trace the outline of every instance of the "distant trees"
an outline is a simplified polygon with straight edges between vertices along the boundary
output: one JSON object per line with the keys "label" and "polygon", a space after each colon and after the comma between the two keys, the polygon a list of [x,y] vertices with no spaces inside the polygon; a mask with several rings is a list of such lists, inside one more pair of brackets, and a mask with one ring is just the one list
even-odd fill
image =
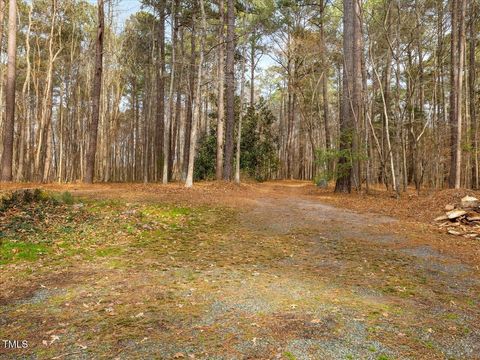
{"label": "distant trees", "polygon": [[[240,168],[242,176],[259,181],[264,181],[272,178],[278,169],[278,138],[274,129],[276,118],[264,100],[260,100],[254,107],[249,107],[244,114],[242,118],[242,130],[240,140],[240,151],[235,154],[240,157],[240,161],[235,163],[241,165]],[[211,180],[215,179],[216,173],[216,165],[215,158],[217,133],[213,127],[210,133],[204,134],[200,138],[195,162],[194,175],[194,180]],[[236,102],[236,111],[240,114],[240,103]],[[237,133],[237,141],[239,140]]]}
{"label": "distant trees", "polygon": [[[412,1],[344,0],[344,12],[330,1],[296,1],[164,0],[142,0],[143,7],[119,26],[115,2],[76,0],[48,1],[0,0],[0,9],[17,7],[17,19],[0,11],[0,38],[9,39],[0,43],[0,109],[0,179],[20,181],[131,181],[152,182],[187,181],[190,186],[202,167],[208,178],[235,180],[244,175],[259,178],[315,179],[320,183],[335,179],[337,192],[369,190],[371,184],[380,184],[399,195],[409,187],[479,187],[478,94],[478,3],[464,0]],[[99,50],[100,9],[104,7],[103,50]],[[19,18],[14,30],[8,28]]]}

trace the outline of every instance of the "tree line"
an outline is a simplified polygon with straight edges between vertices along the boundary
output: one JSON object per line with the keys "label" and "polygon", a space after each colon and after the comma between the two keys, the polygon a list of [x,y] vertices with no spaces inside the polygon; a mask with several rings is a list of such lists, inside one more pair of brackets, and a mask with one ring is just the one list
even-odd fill
{"label": "tree line", "polygon": [[85,182],[133,181],[152,182],[184,181],[188,187],[199,179],[220,179],[239,182],[242,175],[259,179],[313,179],[320,185],[336,180],[336,191],[362,190],[378,183],[399,194],[410,186],[436,188],[479,187],[477,56],[478,2],[462,0],[326,0],[306,1],[276,0],[141,0],[142,7],[121,23],[118,1],[98,0],[96,5],[84,0],[0,0],[0,35],[1,177],[2,181]]}

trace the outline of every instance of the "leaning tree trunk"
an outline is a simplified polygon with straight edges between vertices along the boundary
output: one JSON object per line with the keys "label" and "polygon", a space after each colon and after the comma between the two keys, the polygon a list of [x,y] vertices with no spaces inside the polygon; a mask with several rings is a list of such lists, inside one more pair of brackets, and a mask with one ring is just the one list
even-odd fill
{"label": "leaning tree trunk", "polygon": [[98,129],[100,100],[102,80],[103,62],[104,25],[104,0],[98,0],[98,25],[96,43],[95,70],[92,89],[92,111],[88,147],[86,158],[86,168],[84,182],[87,183],[93,183],[95,164],[95,159],[97,144],[97,137]]}
{"label": "leaning tree trunk", "polygon": [[7,75],[6,98],[6,114],[4,126],[3,143],[3,149],[1,165],[1,181],[12,181],[12,165],[13,153],[14,131],[15,105],[15,92],[16,70],[16,14],[16,0],[9,0],[9,7],[8,40],[7,54],[8,56]]}

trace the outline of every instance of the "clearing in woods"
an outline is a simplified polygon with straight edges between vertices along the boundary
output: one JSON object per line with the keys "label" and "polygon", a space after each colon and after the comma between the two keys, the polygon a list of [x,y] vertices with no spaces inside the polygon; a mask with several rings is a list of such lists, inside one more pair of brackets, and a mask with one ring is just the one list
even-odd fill
{"label": "clearing in woods", "polygon": [[[298,181],[235,186],[226,184],[201,184],[188,191],[178,185],[51,185],[44,188],[61,201],[41,200],[40,210],[31,205],[12,210],[9,219],[3,218],[0,248],[0,339],[28,340],[28,348],[7,350],[1,342],[0,358],[81,359],[101,358],[142,359],[473,359],[480,359],[480,277],[478,263],[478,240],[466,240],[460,249],[451,237],[435,232],[431,226],[364,212],[359,213],[333,206],[331,197],[316,196],[313,186]],[[57,195],[67,190],[75,197]]]}

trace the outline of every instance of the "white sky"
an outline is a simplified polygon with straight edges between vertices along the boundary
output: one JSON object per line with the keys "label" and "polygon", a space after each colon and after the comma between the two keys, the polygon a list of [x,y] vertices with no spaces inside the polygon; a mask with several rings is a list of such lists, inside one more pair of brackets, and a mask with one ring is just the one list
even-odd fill
{"label": "white sky", "polygon": [[118,0],[118,5],[115,6],[117,18],[120,24],[119,25],[124,23],[124,22],[131,14],[136,12],[139,10],[141,5],[139,0]]}

